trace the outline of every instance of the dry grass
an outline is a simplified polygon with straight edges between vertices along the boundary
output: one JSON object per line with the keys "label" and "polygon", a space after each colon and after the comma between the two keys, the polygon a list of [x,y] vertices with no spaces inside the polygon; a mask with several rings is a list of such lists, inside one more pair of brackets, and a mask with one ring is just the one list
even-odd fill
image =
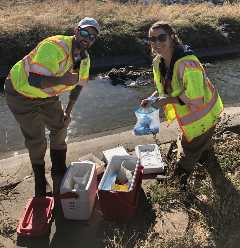
{"label": "dry grass", "polygon": [[[200,47],[206,47],[236,43],[240,43],[240,4],[228,5],[226,4],[220,7],[215,7],[210,3],[205,3],[201,4],[193,3],[185,5],[181,4],[167,5],[160,4],[153,1],[148,4],[134,3],[130,2],[124,3],[109,0],[101,1],[94,0],[80,1],[67,0],[53,1],[44,0],[40,1],[28,0],[23,1],[11,0],[2,0],[0,3],[0,47],[3,51],[0,56],[0,65],[12,65],[32,50],[38,42],[47,37],[58,34],[73,35],[74,28],[78,23],[80,19],[86,16],[94,17],[100,23],[101,29],[101,34],[90,51],[91,56],[104,57],[109,56],[128,55],[132,56],[137,55],[150,55],[150,48],[142,39],[147,37],[149,28],[155,21],[164,20],[172,24],[176,29],[182,42],[189,45],[194,49]],[[224,29],[220,26],[224,24],[231,24]],[[226,39],[224,32],[229,33]]]}
{"label": "dry grass", "polygon": [[[150,198],[152,202],[158,205],[158,211],[167,210],[171,210],[171,202],[178,201],[184,205],[189,215],[189,225],[187,231],[183,236],[176,239],[158,243],[158,246],[152,245],[154,243],[142,247],[201,247],[234,248],[239,247],[240,231],[240,177],[240,155],[239,151],[240,139],[240,134],[239,129],[236,133],[228,131],[224,131],[224,124],[231,120],[227,116],[218,127],[213,139],[214,145],[214,152],[209,154],[208,160],[203,164],[198,164],[191,176],[188,183],[188,188],[186,192],[179,190],[179,184],[177,180],[171,180],[163,184],[151,187]],[[167,161],[170,166],[176,162],[176,155],[171,153],[171,160]],[[162,240],[158,237],[153,240],[155,244]]]}
{"label": "dry grass", "polygon": [[65,0],[55,1],[50,1],[46,0],[40,1],[16,1],[2,0],[0,4],[1,13],[0,20],[0,26],[2,31],[9,32],[23,32],[33,27],[45,27],[43,26],[58,27],[65,29],[72,28],[77,25],[78,21],[85,16],[91,16],[97,19],[101,24],[122,23],[126,22],[130,25],[137,27],[141,24],[152,22],[155,20],[165,20],[175,25],[193,25],[196,23],[202,23],[212,21],[212,25],[216,25],[218,20],[218,19],[229,18],[239,20],[240,16],[240,4],[230,5],[224,5],[220,7],[213,7],[211,3],[196,4],[192,3],[187,5],[177,4],[165,6],[153,1],[148,4],[133,3],[129,2],[124,4],[116,1],[98,1],[94,0],[82,1]]}

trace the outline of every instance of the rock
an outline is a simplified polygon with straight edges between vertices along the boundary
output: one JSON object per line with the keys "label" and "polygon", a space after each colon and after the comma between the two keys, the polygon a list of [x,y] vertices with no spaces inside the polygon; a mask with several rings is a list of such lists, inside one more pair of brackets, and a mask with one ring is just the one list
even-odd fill
{"label": "rock", "polygon": [[147,69],[149,68],[139,68],[135,66],[128,66],[124,68],[120,68],[118,71],[116,68],[110,69],[112,70],[107,73],[107,78],[109,78],[112,83],[117,84],[117,83],[129,85],[130,84],[125,82],[134,81],[132,82],[136,81],[136,82],[141,84],[144,80],[146,76],[153,76],[152,69],[153,68]]}
{"label": "rock", "polygon": [[118,70],[115,68],[113,68],[107,75],[109,78],[113,80],[113,79],[120,78],[120,74]]}

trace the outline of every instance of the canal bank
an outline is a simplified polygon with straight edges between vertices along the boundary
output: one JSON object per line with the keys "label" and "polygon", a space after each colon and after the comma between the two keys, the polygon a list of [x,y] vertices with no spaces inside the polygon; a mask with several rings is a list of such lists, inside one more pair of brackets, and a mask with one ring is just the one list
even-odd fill
{"label": "canal bank", "polygon": [[[152,61],[152,57],[136,56],[132,57],[128,56],[117,56],[119,57],[99,58],[92,58],[91,61],[91,70],[95,71],[98,70],[106,70],[106,68],[120,67],[125,66],[132,65],[141,66],[146,64],[150,65]],[[226,46],[222,46],[206,48],[200,48],[193,51],[194,55],[198,57],[200,59],[219,58],[223,59],[224,56],[228,55],[233,55],[240,54],[240,44],[231,44],[233,45]]]}

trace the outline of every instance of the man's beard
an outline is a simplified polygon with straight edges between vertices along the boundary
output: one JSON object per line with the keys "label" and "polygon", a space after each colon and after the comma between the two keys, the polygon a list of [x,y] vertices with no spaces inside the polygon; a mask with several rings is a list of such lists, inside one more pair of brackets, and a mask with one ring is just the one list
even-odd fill
{"label": "man's beard", "polygon": [[80,49],[81,52],[89,48],[89,43],[87,46],[83,46],[80,41],[76,40],[76,43],[75,43],[79,51]]}

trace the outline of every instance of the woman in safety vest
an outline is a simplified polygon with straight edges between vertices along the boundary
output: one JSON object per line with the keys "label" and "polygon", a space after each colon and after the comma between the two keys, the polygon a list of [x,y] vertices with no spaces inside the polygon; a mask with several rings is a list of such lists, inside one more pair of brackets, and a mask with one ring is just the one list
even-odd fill
{"label": "woman in safety vest", "polygon": [[[187,183],[187,179],[197,162],[203,159],[207,152],[212,146],[211,140],[215,130],[216,125],[220,120],[220,114],[223,109],[222,101],[216,90],[207,77],[204,68],[188,46],[182,46],[174,30],[169,24],[161,22],[157,22],[150,28],[148,40],[152,48],[152,51],[157,54],[153,61],[153,68],[154,80],[157,90],[152,94],[151,98],[143,100],[140,107],[148,107],[154,100],[154,104],[159,107],[165,107],[165,114],[169,125],[176,117],[183,134],[181,140],[182,151],[174,172],[173,176],[179,176],[184,188]],[[156,180],[161,181],[169,177],[158,175]],[[153,99],[156,94],[160,94],[157,98]]]}

